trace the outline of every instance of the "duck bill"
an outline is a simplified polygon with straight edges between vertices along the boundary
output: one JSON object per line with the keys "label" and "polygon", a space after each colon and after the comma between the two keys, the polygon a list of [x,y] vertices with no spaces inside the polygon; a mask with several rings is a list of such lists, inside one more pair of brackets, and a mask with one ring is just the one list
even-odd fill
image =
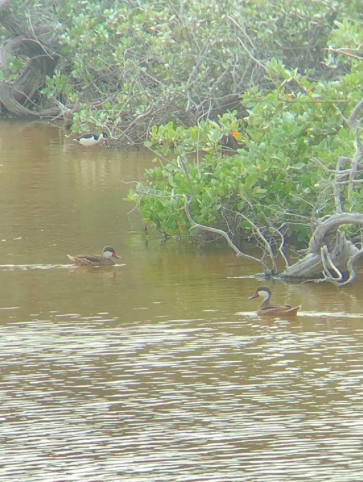
{"label": "duck bill", "polygon": [[259,297],[258,293],[253,294],[255,295],[249,297],[248,299],[255,299],[255,298]]}
{"label": "duck bill", "polygon": [[112,256],[113,257],[120,259],[121,259],[121,257],[117,255],[115,254],[117,253],[113,253]]}

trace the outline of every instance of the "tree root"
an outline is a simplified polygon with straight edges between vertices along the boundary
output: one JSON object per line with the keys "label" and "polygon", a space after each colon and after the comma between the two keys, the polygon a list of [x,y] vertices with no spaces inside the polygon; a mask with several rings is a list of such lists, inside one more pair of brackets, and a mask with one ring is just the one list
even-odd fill
{"label": "tree root", "polygon": [[5,110],[16,116],[23,116],[52,117],[60,113],[58,107],[50,108],[42,108],[36,105],[33,99],[38,95],[39,91],[44,85],[45,79],[47,75],[51,75],[57,63],[57,56],[47,43],[38,38],[37,30],[27,31],[20,25],[16,18],[10,13],[8,1],[2,0],[0,3],[0,23],[9,31],[14,33],[1,45],[0,54],[0,67],[5,74],[9,76],[8,61],[15,57],[19,59],[23,62],[23,66],[19,71],[16,78],[11,80],[0,82],[0,110]]}

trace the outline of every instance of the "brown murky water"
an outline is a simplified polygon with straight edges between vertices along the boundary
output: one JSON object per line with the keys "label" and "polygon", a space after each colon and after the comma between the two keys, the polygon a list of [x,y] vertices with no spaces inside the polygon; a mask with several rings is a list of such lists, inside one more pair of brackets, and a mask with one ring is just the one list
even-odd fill
{"label": "brown murky water", "polygon": [[[124,201],[132,181],[141,178],[143,170],[152,165],[149,153],[99,148],[89,151],[68,140],[61,131],[48,125],[0,122],[0,441],[0,481],[81,482],[259,481],[264,482],[299,481],[361,481],[363,472],[363,326],[362,275],[354,285],[338,292],[333,286],[268,282],[278,300],[304,304],[302,313],[295,321],[259,319],[252,313],[258,303],[246,300],[259,283],[249,276],[259,269],[234,256],[227,248],[182,246],[171,241],[163,245],[155,235],[146,246],[141,220],[131,204]],[[105,244],[112,244],[122,257],[121,266],[99,269],[72,268],[65,253],[99,252]]]}

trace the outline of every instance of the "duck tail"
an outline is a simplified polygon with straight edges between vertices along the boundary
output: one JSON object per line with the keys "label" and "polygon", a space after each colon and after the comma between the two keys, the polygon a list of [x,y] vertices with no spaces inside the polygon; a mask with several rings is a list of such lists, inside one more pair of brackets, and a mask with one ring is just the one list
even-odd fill
{"label": "duck tail", "polygon": [[285,312],[285,315],[288,315],[292,316],[296,315],[299,310],[301,309],[301,305],[294,307],[290,309]]}
{"label": "duck tail", "polygon": [[67,256],[71,261],[77,265],[79,265],[80,264],[77,258],[77,257],[72,256],[68,254],[67,255]]}

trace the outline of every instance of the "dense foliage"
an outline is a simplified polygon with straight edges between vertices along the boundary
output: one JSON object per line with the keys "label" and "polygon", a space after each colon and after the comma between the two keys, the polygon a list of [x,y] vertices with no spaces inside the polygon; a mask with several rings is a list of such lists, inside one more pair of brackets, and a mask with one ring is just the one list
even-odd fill
{"label": "dense foliage", "polygon": [[[56,72],[47,79],[43,90],[44,102],[51,104],[59,101],[74,110],[72,130],[76,132],[90,129],[107,130],[122,141],[136,142],[145,140],[152,126],[171,122],[188,127],[196,124],[202,119],[213,118],[229,109],[240,109],[239,98],[250,87],[267,88],[269,83],[265,75],[264,63],[275,57],[287,67],[318,78],[335,76],[347,66],[327,71],[322,62],[325,56],[324,48],[337,20],[347,18],[363,9],[359,0],[345,2],[330,0],[226,0],[222,2],[205,0],[190,0],[186,1],[164,0],[87,1],[65,0],[37,2],[33,0],[14,0],[11,7],[19,20],[22,16],[25,25],[51,27],[57,42],[51,45],[59,56]],[[14,76],[19,66],[19,59],[14,59],[8,69]]]}
{"label": "dense foliage", "polygon": [[[333,209],[330,176],[310,160],[314,157],[333,170],[339,157],[352,155],[354,136],[343,120],[362,96],[363,74],[363,37],[362,31],[363,3],[359,0],[226,0],[222,2],[206,0],[156,0],[95,1],[58,0],[51,3],[32,0],[14,0],[10,7],[17,20],[41,32],[38,25],[45,24],[44,35],[59,59],[54,74],[47,77],[41,100],[45,105],[63,106],[71,115],[73,131],[105,131],[123,142],[135,143],[147,141],[158,156],[159,165],[145,173],[145,179],[130,195],[146,219],[154,223],[160,231],[171,235],[188,230],[184,206],[186,198],[191,200],[191,211],[195,221],[223,228],[236,237],[249,235],[258,227],[270,238],[280,229],[301,242],[308,240],[310,216],[328,213]],[[22,65],[21,58],[8,60],[8,81],[14,79]],[[361,204],[361,193],[359,185],[354,193],[356,206]],[[227,145],[233,148],[227,152],[221,148]],[[0,34],[11,35],[3,29]]]}
{"label": "dense foliage", "polygon": [[[160,231],[173,234],[185,231],[190,225],[185,215],[185,195],[192,200],[191,207],[195,222],[224,229],[235,238],[255,233],[258,227],[269,240],[281,241],[277,229],[300,243],[308,242],[311,232],[310,219],[334,212],[333,172],[330,176],[311,161],[314,157],[333,171],[340,156],[352,156],[354,149],[354,134],[344,120],[362,97],[363,68],[361,22],[347,20],[338,24],[330,37],[335,46],[328,49],[326,65],[335,72],[334,80],[313,81],[295,69],[287,69],[282,62],[274,59],[264,64],[266,84],[273,87],[262,90],[256,87],[251,88],[242,96],[243,118],[239,118],[236,112],[223,115],[216,121],[199,122],[198,126],[186,129],[169,124],[153,130],[150,143],[163,165],[147,171],[145,183],[140,183],[130,196],[138,205],[145,218],[153,222]],[[343,207],[347,211],[361,210],[363,194],[358,183],[354,193]],[[239,148],[232,154],[223,155],[222,144],[228,134],[236,139]],[[196,159],[195,154],[201,152],[203,156]]]}
{"label": "dense foliage", "polygon": [[[343,124],[339,110],[347,110],[347,98],[338,87],[313,83],[286,69],[280,64],[272,62],[266,66],[268,71],[280,76],[280,85],[274,89],[261,93],[254,89],[245,94],[242,101],[247,113],[244,119],[237,119],[235,113],[224,114],[218,122],[206,121],[188,129],[181,127],[174,128],[173,123],[153,129],[149,146],[158,152],[161,165],[145,172],[146,181],[138,185],[136,190],[130,193],[130,198],[138,202],[138,206],[146,219],[152,221],[160,231],[171,234],[182,232],[190,227],[184,211],[185,195],[192,200],[191,206],[195,222],[222,228],[234,235],[251,233],[251,224],[245,217],[264,229],[266,236],[271,237],[277,228],[289,220],[288,234],[297,236],[298,241],[305,241],[310,231],[309,222],[313,206],[317,215],[322,215],[332,209],[332,192],[325,171],[319,171],[310,159],[314,156],[333,169],[339,156],[350,154],[353,148],[353,135]],[[223,153],[221,141],[232,132],[239,145],[236,153]],[[293,95],[288,85],[292,82],[300,85]],[[176,155],[171,162],[165,160],[172,152]],[[201,158],[196,159],[196,151],[202,151]]]}

